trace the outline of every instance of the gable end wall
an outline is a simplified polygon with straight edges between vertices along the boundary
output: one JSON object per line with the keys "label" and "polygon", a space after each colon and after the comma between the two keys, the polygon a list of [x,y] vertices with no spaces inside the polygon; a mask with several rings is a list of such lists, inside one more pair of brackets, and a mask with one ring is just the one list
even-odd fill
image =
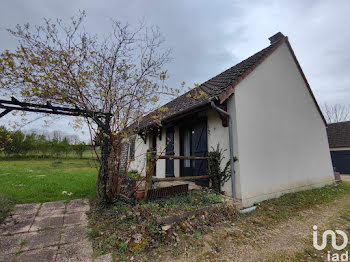
{"label": "gable end wall", "polygon": [[243,206],[249,206],[255,202],[270,198],[277,197],[282,194],[328,184],[333,182],[333,174],[325,125],[316,105],[286,43],[284,43],[276,50],[235,88],[236,129],[238,142],[236,146],[238,151],[241,194]]}

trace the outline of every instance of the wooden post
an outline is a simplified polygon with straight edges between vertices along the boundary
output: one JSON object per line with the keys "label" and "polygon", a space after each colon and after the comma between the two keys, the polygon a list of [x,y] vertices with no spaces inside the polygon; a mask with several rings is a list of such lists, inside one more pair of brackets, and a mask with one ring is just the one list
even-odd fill
{"label": "wooden post", "polygon": [[152,152],[149,150],[147,150],[146,161],[146,173],[145,190],[145,194],[144,196],[146,200],[147,198],[148,190],[152,189],[152,182],[153,170],[155,162],[155,158],[153,156]]}

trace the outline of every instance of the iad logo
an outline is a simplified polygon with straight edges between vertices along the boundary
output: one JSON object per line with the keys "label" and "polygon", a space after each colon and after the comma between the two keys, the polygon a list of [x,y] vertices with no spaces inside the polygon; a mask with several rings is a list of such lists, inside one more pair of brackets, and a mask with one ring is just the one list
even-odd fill
{"label": "iad logo", "polygon": [[[348,238],[346,234],[346,233],[341,230],[335,230],[335,232],[331,230],[327,230],[323,232],[322,237],[322,242],[320,246],[318,243],[318,236],[317,227],[315,224],[313,227],[314,231],[313,232],[313,244],[314,248],[318,250],[322,250],[326,248],[327,244],[327,240],[328,236],[331,236],[331,244],[334,249],[339,251],[343,249],[347,246],[348,242]],[[330,251],[328,251],[327,257],[328,261],[348,261],[348,251],[342,254],[334,253],[332,255]],[[336,233],[343,237],[343,242],[341,245],[337,245],[336,238]]]}

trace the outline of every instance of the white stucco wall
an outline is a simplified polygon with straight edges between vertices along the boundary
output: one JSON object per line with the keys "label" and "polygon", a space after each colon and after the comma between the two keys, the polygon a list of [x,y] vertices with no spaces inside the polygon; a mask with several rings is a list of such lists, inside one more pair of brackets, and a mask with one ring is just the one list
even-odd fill
{"label": "white stucco wall", "polygon": [[[146,136],[146,144],[139,135],[137,136],[135,144],[135,159],[132,161],[130,161],[129,170],[136,170],[140,172],[145,177],[146,154],[148,149],[150,149],[152,145],[152,140],[150,136]],[[161,139],[157,137],[156,141],[157,155],[165,155],[166,139],[166,130],[165,126],[162,130]],[[166,164],[166,160],[161,159],[156,162],[156,176],[161,178],[165,176]],[[175,155],[180,155],[180,136],[179,129],[176,125],[174,128],[174,147]],[[174,173],[175,177],[179,177],[180,173],[180,165],[179,160],[174,160]]]}
{"label": "white stucco wall", "polygon": [[[161,139],[157,138],[157,154],[160,155],[165,155],[166,139],[166,129],[164,128],[162,128],[162,132]],[[158,160],[156,164],[156,177],[161,177],[161,178],[165,177],[165,171],[166,161],[164,160]]]}
{"label": "white stucco wall", "polygon": [[[283,44],[274,52],[236,87],[234,98],[236,114],[236,123],[238,141],[235,146],[238,152],[241,195],[243,206],[248,206],[258,201],[279,196],[284,193],[320,186],[331,183],[334,181],[325,125],[286,44]],[[229,106],[230,113],[234,114],[233,106]]]}
{"label": "white stucco wall", "polygon": [[140,136],[136,136],[135,145],[135,159],[132,161],[130,161],[129,168],[129,170],[136,170],[140,172],[142,176],[145,176],[146,172],[145,171],[146,159],[146,155],[147,151],[149,148],[149,140],[148,136],[146,139],[146,143],[144,143],[144,141]]}
{"label": "white stucco wall", "polygon": [[[228,136],[228,127],[223,127],[221,119],[218,114],[214,109],[210,109],[207,113],[207,117],[208,139],[208,151],[216,150],[218,144],[219,144],[219,148],[224,150],[223,154],[224,158],[221,164],[221,168],[223,169],[228,161],[230,161],[229,141]],[[226,195],[232,196],[231,184],[231,180],[228,180],[222,188]]]}
{"label": "white stucco wall", "polygon": [[[160,154],[165,155],[166,151],[165,149],[166,147],[167,142],[166,137],[166,127],[162,127],[162,135],[161,140],[157,139],[157,153]],[[174,149],[175,155],[180,155],[180,135],[178,126],[174,126]],[[156,177],[165,177],[166,169],[166,160],[161,159],[157,161]],[[180,171],[179,160],[174,160],[174,175],[175,177],[179,177]]]}

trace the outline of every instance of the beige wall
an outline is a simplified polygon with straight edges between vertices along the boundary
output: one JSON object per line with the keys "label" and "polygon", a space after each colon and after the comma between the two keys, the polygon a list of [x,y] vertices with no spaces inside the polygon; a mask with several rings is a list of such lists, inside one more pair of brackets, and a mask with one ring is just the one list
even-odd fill
{"label": "beige wall", "polygon": [[[230,161],[229,141],[228,136],[228,127],[223,127],[221,119],[218,113],[214,109],[210,109],[207,113],[207,117],[208,121],[207,120],[208,130],[208,151],[216,150],[218,143],[220,148],[224,150],[224,158],[221,164],[221,168],[223,169],[228,161]],[[225,194],[230,196],[232,195],[231,184],[231,180],[227,181],[222,189],[225,193]]]}
{"label": "beige wall", "polygon": [[236,109],[236,124],[238,141],[235,146],[238,152],[241,194],[243,205],[248,206],[258,201],[279,196],[284,193],[295,191],[311,187],[325,185],[333,182],[333,174],[325,125],[314,103],[303,79],[296,65],[286,44],[283,44],[236,87],[234,97],[235,107],[228,107],[232,115]]}
{"label": "beige wall", "polygon": [[139,136],[137,136],[135,142],[135,159],[132,161],[130,161],[129,170],[136,170],[140,172],[142,176],[146,176],[145,175],[146,153],[149,148],[149,140],[148,136],[146,139],[146,143],[144,143],[144,140]]}
{"label": "beige wall", "polygon": [[[147,150],[151,148],[151,142],[152,144],[151,137],[147,136],[145,144],[141,137],[137,136],[135,147],[135,160],[130,162],[129,170],[138,170],[145,177],[145,172],[146,156]],[[165,155],[166,139],[166,128],[162,128],[162,132],[161,139],[157,138],[156,142],[157,150],[157,155]],[[156,162],[156,176],[161,178],[165,176],[165,171],[166,161],[161,159]],[[180,155],[180,141],[179,128],[175,126],[174,131],[174,145],[175,155]],[[174,160],[174,173],[175,177],[178,177],[180,173],[179,160]]]}
{"label": "beige wall", "polygon": [[[161,141],[158,137],[157,140],[157,154],[160,155],[165,155],[166,139],[166,130],[167,129],[163,128],[162,129]],[[161,178],[165,177],[165,165],[166,161],[164,160],[158,160],[156,164],[156,177],[161,177]]]}

